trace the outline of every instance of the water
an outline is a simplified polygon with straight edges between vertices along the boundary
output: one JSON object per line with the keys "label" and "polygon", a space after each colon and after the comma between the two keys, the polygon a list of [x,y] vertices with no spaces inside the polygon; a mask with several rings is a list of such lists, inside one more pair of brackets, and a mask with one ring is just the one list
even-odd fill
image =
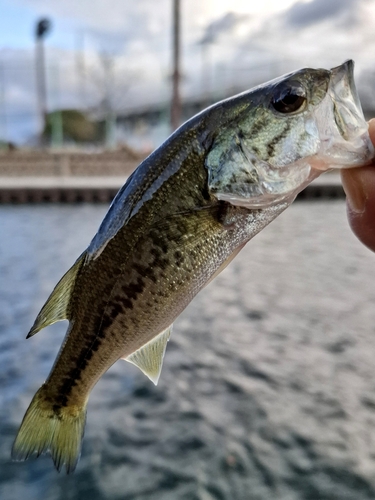
{"label": "water", "polygon": [[9,457],[12,442],[30,398],[48,374],[64,334],[66,323],[55,324],[26,342],[25,336],[43,303],[61,275],[88,244],[107,208],[103,206],[1,206],[0,216],[0,498],[4,500],[34,499],[55,500],[135,499],[140,500],[222,500],[302,500],[362,500],[375,498],[375,255],[362,246],[349,231],[343,202],[334,202],[296,203],[255,238],[220,276],[202,292],[176,322],[158,387],[154,387],[134,366],[121,361],[114,365],[94,388],[88,407],[88,419],[81,460],[74,475],[57,474],[49,457],[23,463],[11,463]]}

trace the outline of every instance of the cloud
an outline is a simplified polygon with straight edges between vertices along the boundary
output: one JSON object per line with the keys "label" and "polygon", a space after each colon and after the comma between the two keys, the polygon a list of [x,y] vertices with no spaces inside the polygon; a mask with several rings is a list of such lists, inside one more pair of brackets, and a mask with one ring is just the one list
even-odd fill
{"label": "cloud", "polygon": [[206,27],[202,38],[199,43],[201,44],[214,43],[221,34],[232,31],[234,27],[246,18],[246,16],[232,12],[228,12],[220,18],[208,23]]}
{"label": "cloud", "polygon": [[[240,0],[229,0],[225,11],[222,4],[213,10],[207,11],[209,2],[193,1],[182,2],[182,69],[183,75],[182,94],[185,99],[208,91],[217,99],[229,92],[236,92],[300,67],[332,67],[351,57],[357,61],[356,79],[361,87],[361,71],[367,69],[375,49],[373,30],[375,22],[375,2],[370,0],[313,0],[309,2],[297,1],[285,11],[271,10],[256,16],[243,2],[242,15],[238,7]],[[109,0],[105,3],[94,0],[70,0],[45,2],[45,0],[11,0],[19,5],[26,5],[35,12],[35,20],[39,16],[50,16],[54,24],[53,31],[46,41],[49,108],[82,106],[95,107],[103,100],[104,88],[109,86],[114,108],[120,112],[128,108],[143,107],[158,102],[167,102],[170,96],[172,1],[166,0],[139,0],[132,2]],[[0,53],[0,59],[5,71],[7,125],[10,138],[22,140],[17,131],[28,113],[29,132],[36,116],[34,48],[31,44],[28,53],[13,51]],[[87,77],[81,82],[74,49],[83,48]],[[106,79],[100,59],[103,53],[113,58],[113,77]],[[83,34],[84,42],[80,47],[75,42],[77,33]],[[204,58],[200,42],[215,42],[207,45]],[[27,129],[24,125],[23,140]]]}
{"label": "cloud", "polygon": [[291,8],[285,12],[284,19],[286,24],[293,27],[302,28],[334,17],[336,18],[342,14],[345,13],[351,12],[356,9],[362,0],[313,0],[308,2],[303,2],[299,1],[290,7]]}
{"label": "cloud", "polygon": [[73,21],[95,30],[111,32],[117,32],[126,29],[134,33],[139,30],[140,36],[150,27],[150,19],[160,18],[162,13],[165,13],[165,8],[169,0],[159,0],[157,10],[155,4],[152,0],[144,0],[136,2],[126,2],[115,0],[107,0],[105,2],[94,0],[80,0],[79,2],[72,0],[65,0],[61,2],[54,1],[48,2],[44,0],[16,0],[17,2],[35,10],[42,15],[65,19]]}

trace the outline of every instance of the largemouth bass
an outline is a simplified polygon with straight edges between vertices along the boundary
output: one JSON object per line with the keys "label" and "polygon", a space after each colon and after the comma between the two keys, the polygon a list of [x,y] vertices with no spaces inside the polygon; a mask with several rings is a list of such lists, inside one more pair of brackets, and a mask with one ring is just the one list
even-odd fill
{"label": "largemouth bass", "polygon": [[86,406],[91,389],[112,364],[121,358],[137,365],[156,385],[173,322],[195,295],[225,267],[248,241],[287,208],[301,190],[325,169],[368,164],[374,153],[354,84],[353,63],[349,61],[334,69],[302,69],[211,106],[185,123],[138,167],[118,193],[92,242],[56,286],[37,317],[28,338],[54,322],[67,319],[69,324],[66,336],[49,377],[36,393],[25,415],[11,452],[15,459],[22,460],[49,451],[58,471],[64,464],[68,473],[75,469],[80,453],[86,415]]}

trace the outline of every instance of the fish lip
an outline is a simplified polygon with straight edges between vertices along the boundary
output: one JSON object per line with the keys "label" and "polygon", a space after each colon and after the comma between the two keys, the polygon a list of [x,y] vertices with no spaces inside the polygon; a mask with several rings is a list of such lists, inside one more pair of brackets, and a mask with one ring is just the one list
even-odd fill
{"label": "fish lip", "polygon": [[[368,125],[365,119],[354,79],[354,61],[350,59],[330,70],[330,79],[325,100],[325,105],[318,107],[315,113],[315,118],[319,132],[320,146],[316,156],[320,163],[319,171],[335,168],[348,168],[366,165],[374,158],[375,150],[368,133]],[[328,128],[326,122],[330,123]]]}
{"label": "fish lip", "polygon": [[354,62],[352,59],[348,59],[342,64],[332,68],[329,70],[331,75],[331,82],[337,83],[337,81],[343,78],[347,79],[349,84],[351,85],[351,90],[355,92],[356,90],[354,80]]}
{"label": "fish lip", "polygon": [[[349,141],[358,135],[358,129],[361,128],[363,133],[363,126],[365,122],[363,112],[354,80],[354,60],[347,60],[342,64],[330,70],[330,79],[327,91],[327,96],[332,100],[334,118],[338,132],[345,141]],[[341,114],[346,110],[346,115]]]}
{"label": "fish lip", "polygon": [[354,102],[357,109],[363,114],[361,103],[359,97],[355,83],[354,74],[354,68],[355,64],[352,59],[349,59],[340,65],[330,69],[331,76],[330,79],[329,89],[333,89],[342,81],[346,82],[349,89]]}

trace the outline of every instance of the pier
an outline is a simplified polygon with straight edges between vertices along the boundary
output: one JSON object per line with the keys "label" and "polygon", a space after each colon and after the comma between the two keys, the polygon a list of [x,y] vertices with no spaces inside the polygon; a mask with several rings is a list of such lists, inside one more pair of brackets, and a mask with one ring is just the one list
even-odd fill
{"label": "pier", "polygon": [[[79,153],[70,154],[62,153],[34,152],[30,153],[14,152],[0,155],[0,204],[45,203],[110,203],[120,188],[134,169],[139,165],[143,158],[128,151],[118,151],[89,154]],[[327,199],[345,198],[344,192],[337,172],[323,174],[298,195],[298,200]]]}

